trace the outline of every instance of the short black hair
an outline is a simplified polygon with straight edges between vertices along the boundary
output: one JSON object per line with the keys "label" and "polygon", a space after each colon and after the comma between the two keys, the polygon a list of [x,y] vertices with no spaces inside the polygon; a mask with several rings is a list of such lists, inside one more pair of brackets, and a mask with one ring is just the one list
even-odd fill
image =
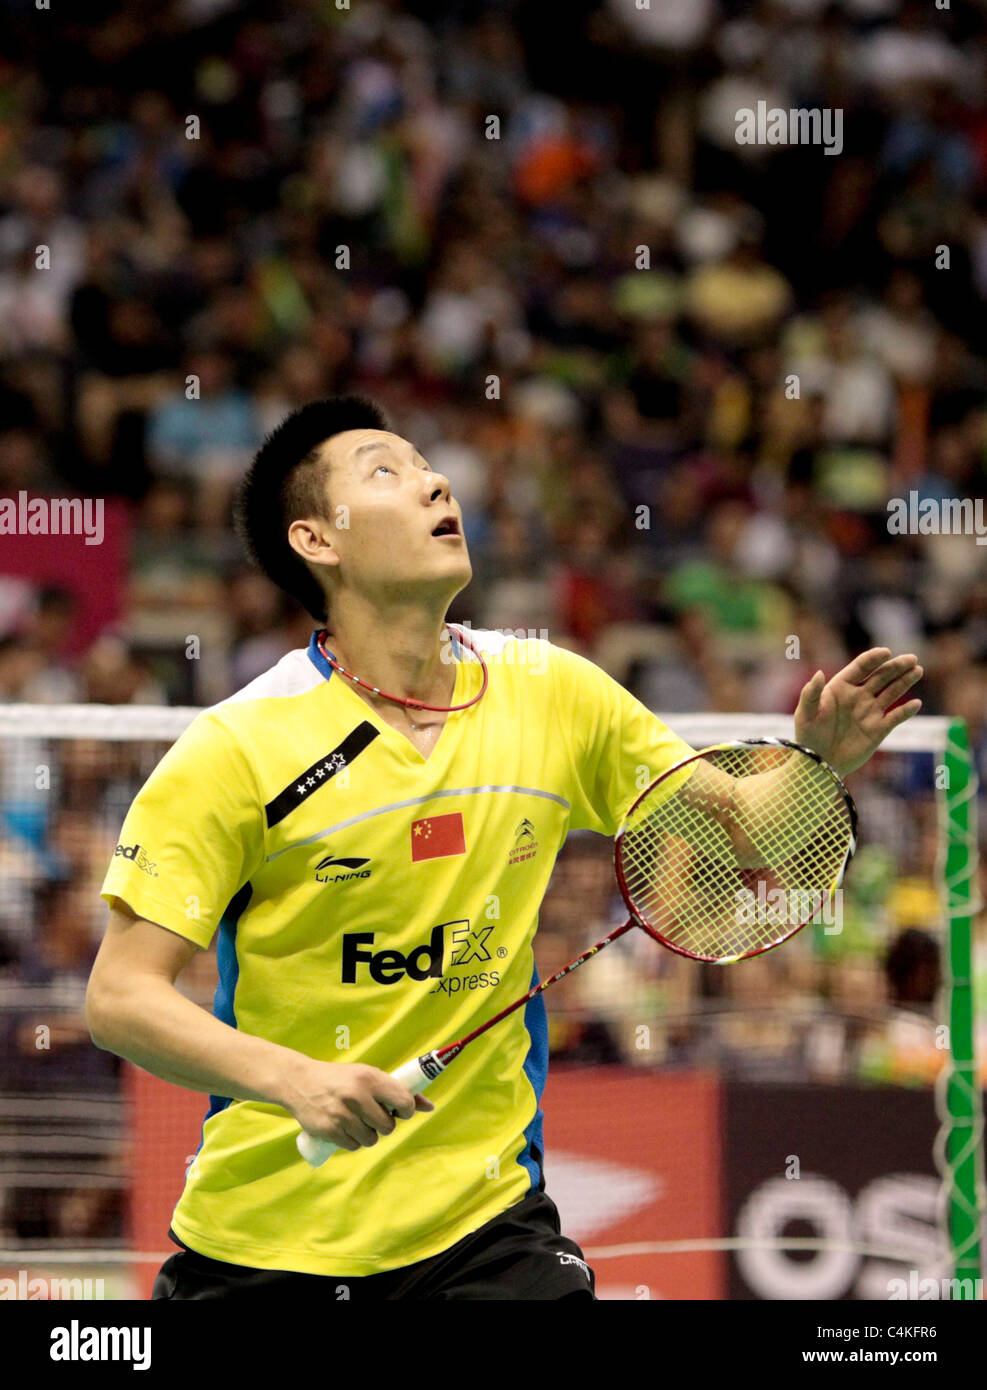
{"label": "short black hair", "polygon": [[292,522],[305,516],[326,514],[320,447],[332,436],[353,429],[368,428],[386,430],[390,427],[382,409],[364,396],[349,395],[313,401],[288,415],[265,440],[239,486],[234,509],[234,526],[250,560],[281,590],[296,598],[317,621],[327,622],[327,599],[323,588],[288,541],[287,531]]}

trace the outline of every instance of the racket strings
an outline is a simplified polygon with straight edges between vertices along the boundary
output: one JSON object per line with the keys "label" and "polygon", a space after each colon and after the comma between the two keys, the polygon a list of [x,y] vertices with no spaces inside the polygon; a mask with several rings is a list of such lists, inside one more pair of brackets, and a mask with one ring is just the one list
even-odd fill
{"label": "racket strings", "polygon": [[[713,750],[694,766],[706,764],[738,781],[731,796],[724,795],[721,776],[708,792],[702,775],[680,780],[671,795],[661,782],[632,811],[622,829],[618,853],[628,897],[639,919],[668,943],[707,959],[722,961],[776,945],[813,918],[830,899],[846,859],[850,835],[850,815],[842,789],[826,767],[788,747],[747,747]],[[765,776],[763,783],[747,783],[748,778]]]}

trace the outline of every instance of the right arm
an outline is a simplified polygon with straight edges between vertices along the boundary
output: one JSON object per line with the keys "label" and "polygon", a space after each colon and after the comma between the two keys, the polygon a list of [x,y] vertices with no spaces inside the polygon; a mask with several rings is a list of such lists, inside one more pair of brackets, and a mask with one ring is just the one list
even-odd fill
{"label": "right arm", "polygon": [[434,1106],[377,1068],[351,1063],[328,1063],[232,1028],[185,997],[176,987],[176,979],[200,947],[176,933],[137,916],[118,898],[92,970],[86,996],[86,1021],[95,1045],[125,1058],[162,1079],[199,1092],[280,1105],[291,1113],[306,1132],[351,1151],[377,1143],[379,1135],[392,1133],[397,1118],[408,1118],[418,1110],[433,1110]]}

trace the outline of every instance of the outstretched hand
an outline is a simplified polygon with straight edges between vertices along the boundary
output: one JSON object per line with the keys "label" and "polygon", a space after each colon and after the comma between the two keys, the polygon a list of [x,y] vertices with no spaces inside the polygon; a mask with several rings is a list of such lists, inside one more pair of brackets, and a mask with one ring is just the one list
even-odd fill
{"label": "outstretched hand", "polygon": [[869,759],[891,731],[919,712],[922,700],[914,699],[894,709],[890,708],[923,676],[923,670],[914,654],[892,657],[889,648],[874,648],[858,656],[828,682],[819,670],[802,689],[795,715],[795,737],[797,742],[816,751],[842,776],[856,769]]}

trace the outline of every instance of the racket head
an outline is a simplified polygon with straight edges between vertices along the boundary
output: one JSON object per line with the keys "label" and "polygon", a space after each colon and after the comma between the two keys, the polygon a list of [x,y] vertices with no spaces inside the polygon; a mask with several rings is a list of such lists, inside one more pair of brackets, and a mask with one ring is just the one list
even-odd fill
{"label": "racket head", "polygon": [[[766,737],[725,742],[700,750],[675,764],[646,788],[629,809],[614,840],[614,873],[633,920],[650,938],[681,955],[704,963],[727,964],[759,955],[784,943],[816,918],[840,888],[857,843],[857,808],[840,777],[819,754],[790,740]],[[779,771],[787,766],[784,805],[773,803],[758,831],[759,852],[767,859],[775,846],[775,862],[743,866],[722,823],[723,804],[720,798],[682,794],[700,764],[707,764],[735,778]],[[807,831],[795,851],[790,848],[802,823]]]}

